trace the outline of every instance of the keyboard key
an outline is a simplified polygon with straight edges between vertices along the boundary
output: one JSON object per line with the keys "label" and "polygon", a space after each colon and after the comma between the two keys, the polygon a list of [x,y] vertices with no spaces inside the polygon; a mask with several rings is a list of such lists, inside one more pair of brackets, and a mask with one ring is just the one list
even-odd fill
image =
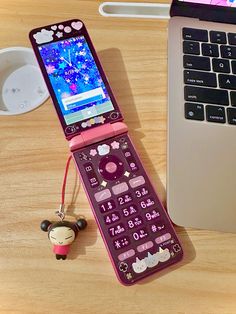
{"label": "keyboard key", "polygon": [[149,211],[145,213],[145,217],[148,222],[151,221],[156,220],[160,217],[160,213],[155,209],[150,211]]}
{"label": "keyboard key", "polygon": [[207,121],[211,122],[224,123],[226,122],[225,115],[225,111],[224,107],[213,106],[207,105],[206,108],[206,117]]}
{"label": "keyboard key", "polygon": [[123,195],[117,198],[117,200],[119,204],[119,205],[123,205],[132,201],[132,197],[130,193]]}
{"label": "keyboard key", "polygon": [[228,33],[228,40],[230,45],[236,45],[236,33]]}
{"label": "keyboard key", "polygon": [[138,211],[137,206],[135,205],[130,205],[126,207],[127,208],[122,209],[123,215],[124,217],[128,217],[132,215],[137,213]]}
{"label": "keyboard key", "polygon": [[215,31],[210,31],[210,40],[212,43],[225,44],[227,43],[226,37],[226,33],[225,32]]}
{"label": "keyboard key", "polygon": [[142,187],[138,189],[136,191],[135,189],[135,194],[137,198],[142,198],[140,197],[147,196],[149,194],[149,190],[145,187]]}
{"label": "keyboard key", "polygon": [[200,46],[198,42],[186,41],[184,41],[183,44],[183,51],[185,54],[189,54],[198,55],[200,54]]}
{"label": "keyboard key", "polygon": [[223,105],[227,106],[229,105],[229,101],[228,92],[225,90],[221,90],[206,88],[197,87],[189,86],[185,86],[184,89],[185,100],[187,101],[194,102],[207,103]]}
{"label": "keyboard key", "polygon": [[217,85],[216,74],[212,73],[201,72],[195,71],[184,70],[184,83],[186,84],[204,86],[213,87],[217,87]]}
{"label": "keyboard key", "polygon": [[231,124],[236,125],[236,108],[227,108],[228,123]]}
{"label": "keyboard key", "polygon": [[217,59],[213,58],[212,61],[213,71],[218,72],[226,73],[230,73],[230,68],[229,61],[224,59]]}
{"label": "keyboard key", "polygon": [[218,45],[214,44],[209,44],[203,43],[202,46],[202,54],[205,56],[217,57],[219,56],[219,52]]}
{"label": "keyboard key", "polygon": [[184,68],[200,70],[210,71],[211,69],[210,62],[210,58],[206,57],[193,56],[189,55],[184,55],[183,60]]}
{"label": "keyboard key", "polygon": [[150,226],[151,232],[156,233],[161,231],[165,229],[165,225],[163,221],[159,221],[155,223],[154,223]]}
{"label": "keyboard key", "polygon": [[232,91],[230,92],[231,104],[231,105],[236,107],[236,92]]}
{"label": "keyboard key", "polygon": [[232,59],[236,59],[236,47],[232,46],[221,46],[220,51],[221,49],[221,56],[224,58]]}
{"label": "keyboard key", "polygon": [[236,61],[231,61],[232,71],[235,75],[236,73]]}
{"label": "keyboard key", "polygon": [[198,29],[188,28],[183,28],[182,32],[183,38],[183,39],[188,40],[200,41],[207,42],[208,40],[208,34],[207,30]]}
{"label": "keyboard key", "polygon": [[219,86],[222,88],[236,90],[236,76],[232,75],[219,74]]}
{"label": "keyboard key", "polygon": [[185,117],[186,119],[197,120],[203,121],[204,119],[204,109],[203,105],[199,104],[187,103],[185,103]]}

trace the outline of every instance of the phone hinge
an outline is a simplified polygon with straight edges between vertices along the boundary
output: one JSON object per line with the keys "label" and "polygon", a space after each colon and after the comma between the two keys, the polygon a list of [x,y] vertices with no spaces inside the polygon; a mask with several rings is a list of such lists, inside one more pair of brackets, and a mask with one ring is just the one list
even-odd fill
{"label": "phone hinge", "polygon": [[69,146],[71,151],[75,151],[77,149],[97,142],[126,132],[128,131],[128,129],[125,123],[121,122],[115,122],[117,123],[108,124],[97,127],[93,129],[81,132],[80,135],[74,136],[69,142]]}

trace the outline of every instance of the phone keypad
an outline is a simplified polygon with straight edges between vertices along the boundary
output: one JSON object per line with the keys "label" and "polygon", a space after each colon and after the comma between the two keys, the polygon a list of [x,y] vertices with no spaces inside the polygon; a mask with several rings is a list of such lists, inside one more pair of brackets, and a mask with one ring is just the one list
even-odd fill
{"label": "phone keypad", "polygon": [[74,153],[74,156],[81,173],[86,188],[90,197],[104,239],[110,252],[117,273],[122,282],[129,284],[133,283],[155,269],[160,269],[180,259],[182,255],[182,249],[168,218],[151,184],[127,135],[122,135],[105,141],[101,143],[91,145]]}

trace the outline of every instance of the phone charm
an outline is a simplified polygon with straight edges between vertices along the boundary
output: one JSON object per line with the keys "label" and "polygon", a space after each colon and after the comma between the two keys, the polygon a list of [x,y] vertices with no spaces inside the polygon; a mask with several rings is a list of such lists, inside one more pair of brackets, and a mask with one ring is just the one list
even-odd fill
{"label": "phone charm", "polygon": [[61,198],[61,202],[59,210],[54,213],[59,217],[61,221],[57,222],[52,222],[45,220],[41,222],[41,230],[47,232],[48,232],[48,237],[53,245],[53,252],[55,253],[57,261],[58,259],[66,260],[70,248],[70,244],[74,241],[77,236],[79,231],[85,229],[87,225],[87,221],[82,218],[78,219],[75,223],[64,220],[65,216],[64,207],[65,209],[64,199],[65,201],[65,193],[66,181],[69,167],[72,156],[69,156],[67,162],[63,181]]}

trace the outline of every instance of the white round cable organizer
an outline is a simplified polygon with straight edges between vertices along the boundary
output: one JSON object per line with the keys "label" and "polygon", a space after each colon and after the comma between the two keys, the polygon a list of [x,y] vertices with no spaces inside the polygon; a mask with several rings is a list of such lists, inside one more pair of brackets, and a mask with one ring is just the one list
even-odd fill
{"label": "white round cable organizer", "polygon": [[125,2],[104,2],[100,4],[99,8],[99,12],[102,16],[109,17],[113,17],[136,18],[148,18],[165,19],[169,19],[169,14],[170,6],[169,4],[159,3],[145,3]]}
{"label": "white round cable organizer", "polygon": [[16,115],[25,113],[35,109],[46,101],[49,96],[47,88],[32,49],[24,47],[11,47],[0,50],[0,115]]}

